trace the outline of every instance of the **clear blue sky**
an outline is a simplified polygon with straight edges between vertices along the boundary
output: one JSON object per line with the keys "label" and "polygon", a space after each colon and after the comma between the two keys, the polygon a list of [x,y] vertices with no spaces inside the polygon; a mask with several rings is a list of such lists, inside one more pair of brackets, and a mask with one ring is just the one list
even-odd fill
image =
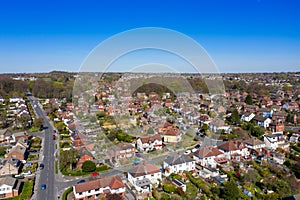
{"label": "clear blue sky", "polygon": [[78,71],[81,63],[91,50],[102,41],[113,35],[126,30],[139,27],[164,27],[179,31],[195,39],[206,49],[218,66],[221,72],[294,71],[299,71],[300,61],[300,1],[296,0],[199,0],[192,1],[166,0],[133,0],[129,1],[101,0],[64,1],[2,0],[0,4],[0,72],[44,72],[56,70]]}

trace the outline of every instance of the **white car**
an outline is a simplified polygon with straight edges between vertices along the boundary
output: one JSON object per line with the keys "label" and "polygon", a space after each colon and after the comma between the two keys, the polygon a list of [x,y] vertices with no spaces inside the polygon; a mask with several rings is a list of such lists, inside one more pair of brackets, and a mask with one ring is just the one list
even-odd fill
{"label": "white car", "polygon": [[27,171],[20,173],[25,176],[26,175],[31,175],[31,171]]}
{"label": "white car", "polygon": [[198,149],[194,148],[192,149],[192,153],[196,152]]}

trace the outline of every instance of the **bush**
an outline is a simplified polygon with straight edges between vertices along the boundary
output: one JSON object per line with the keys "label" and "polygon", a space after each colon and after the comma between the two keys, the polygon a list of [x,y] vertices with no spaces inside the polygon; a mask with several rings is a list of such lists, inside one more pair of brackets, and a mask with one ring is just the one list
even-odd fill
{"label": "bush", "polygon": [[162,193],[160,199],[161,200],[171,200],[170,196],[166,193]]}
{"label": "bush", "polygon": [[176,186],[175,186],[172,184],[164,184],[163,189],[165,192],[170,193],[175,193],[177,189]]}
{"label": "bush", "polygon": [[96,172],[100,172],[105,171],[111,168],[107,165],[102,165],[96,168]]}
{"label": "bush", "polygon": [[85,161],[82,165],[82,171],[85,172],[92,172],[96,170],[96,164],[94,162],[87,160],[89,161]]}

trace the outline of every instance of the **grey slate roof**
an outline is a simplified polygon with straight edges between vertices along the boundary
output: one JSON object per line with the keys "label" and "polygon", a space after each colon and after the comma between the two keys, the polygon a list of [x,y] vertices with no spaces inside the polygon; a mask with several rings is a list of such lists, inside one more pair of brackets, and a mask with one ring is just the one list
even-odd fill
{"label": "grey slate roof", "polygon": [[165,161],[167,163],[170,165],[176,165],[180,164],[194,161],[193,159],[186,155],[177,155],[179,154],[172,156],[168,156]]}

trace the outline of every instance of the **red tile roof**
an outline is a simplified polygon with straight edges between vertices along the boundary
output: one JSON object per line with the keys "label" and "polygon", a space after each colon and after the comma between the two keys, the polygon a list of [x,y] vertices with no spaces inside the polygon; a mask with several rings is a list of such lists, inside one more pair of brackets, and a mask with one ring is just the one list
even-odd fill
{"label": "red tile roof", "polygon": [[133,168],[128,171],[128,173],[129,173],[134,177],[143,176],[148,174],[152,174],[160,172],[160,170],[156,165],[150,164],[142,164],[144,165],[140,165]]}
{"label": "red tile roof", "polygon": [[140,137],[140,138],[142,142],[142,143],[146,143],[151,142],[151,143],[155,141],[156,140],[161,141],[162,139],[160,135],[159,134],[155,134],[153,135]]}
{"label": "red tile roof", "polygon": [[231,140],[219,146],[218,147],[218,148],[223,150],[226,151],[232,151],[239,150],[244,148],[244,144],[240,141],[242,140]]}
{"label": "red tile roof", "polygon": [[102,178],[95,180],[94,180],[79,184],[75,184],[75,192],[78,193],[84,192],[86,191],[93,190],[101,188],[110,187],[110,189],[116,189],[126,187],[119,176],[113,176],[111,177]]}
{"label": "red tile roof", "polygon": [[205,147],[201,148],[194,153],[194,155],[200,158],[205,158],[209,157],[216,156],[223,154],[220,150],[219,152],[219,149],[215,147],[213,147],[207,146],[209,147]]}

